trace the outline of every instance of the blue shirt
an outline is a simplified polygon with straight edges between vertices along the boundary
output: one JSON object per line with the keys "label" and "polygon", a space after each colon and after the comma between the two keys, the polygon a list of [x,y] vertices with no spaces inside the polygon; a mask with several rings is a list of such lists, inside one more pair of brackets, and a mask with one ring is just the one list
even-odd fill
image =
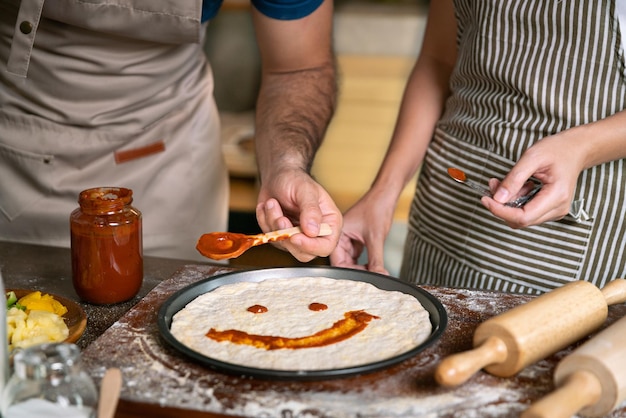
{"label": "blue shirt", "polygon": [[[307,16],[317,9],[321,4],[323,0],[251,0],[251,2],[257,10],[269,17],[282,20],[292,20],[301,18]],[[203,0],[202,11],[202,23],[214,17],[217,13],[224,0]]]}

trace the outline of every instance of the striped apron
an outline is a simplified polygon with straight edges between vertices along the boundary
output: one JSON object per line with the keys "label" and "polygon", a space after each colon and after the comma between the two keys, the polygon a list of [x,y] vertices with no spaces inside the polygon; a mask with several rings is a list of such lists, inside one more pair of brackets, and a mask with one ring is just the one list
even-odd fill
{"label": "striped apron", "polygon": [[175,258],[205,260],[194,248],[198,238],[204,232],[226,229],[228,210],[228,177],[221,151],[218,114],[213,98],[213,78],[203,52],[203,39],[206,27],[200,21],[202,2],[198,0],[1,0],[0,5],[0,240],[68,247],[70,242],[69,215],[77,206],[78,195],[82,189],[104,186],[128,187],[134,191],[134,205],[143,213],[144,251],[146,255]]}
{"label": "striped apron", "polygon": [[589,219],[574,219],[568,216],[562,220],[518,230],[511,229],[482,206],[477,195],[458,185],[447,174],[447,167],[459,167],[475,180],[486,184],[490,177],[503,178],[526,149],[541,138],[575,126],[599,120],[624,109],[626,104],[626,86],[624,82],[624,53],[613,2],[608,0],[537,0],[533,1],[455,0],[458,28],[459,56],[451,80],[451,93],[423,164],[409,219],[409,228],[400,276],[406,281],[447,286],[478,288],[536,294],[575,280],[587,280],[601,287],[610,279],[626,276],[626,161],[618,160],[591,168],[580,175],[574,199],[583,203]]}

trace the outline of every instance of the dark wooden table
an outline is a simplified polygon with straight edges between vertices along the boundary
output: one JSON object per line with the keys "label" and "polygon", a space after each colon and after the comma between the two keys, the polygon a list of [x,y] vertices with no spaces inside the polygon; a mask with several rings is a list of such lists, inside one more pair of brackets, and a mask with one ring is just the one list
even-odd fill
{"label": "dark wooden table", "polygon": [[[571,352],[581,341],[527,368],[513,378],[499,378],[481,371],[464,384],[454,389],[439,387],[433,379],[434,370],[441,359],[453,353],[470,349],[473,331],[483,321],[529,300],[529,296],[459,289],[423,287],[443,303],[449,315],[448,327],[440,340],[417,356],[384,370],[352,377],[309,382],[265,380],[222,373],[193,362],[169,346],[161,337],[156,324],[159,306],[176,290],[207,277],[233,270],[228,267],[177,260],[146,258],[144,284],[137,298],[123,304],[100,306],[79,302],[88,314],[87,330],[78,343],[82,350],[85,367],[97,383],[107,367],[120,367],[124,376],[124,386],[116,417],[210,417],[233,416],[286,417],[456,417],[516,417],[532,402],[553,390],[552,373],[558,361]],[[0,242],[0,267],[7,287],[37,289],[61,295],[79,301],[71,285],[71,270],[68,250]],[[609,307],[608,325],[626,314],[626,304]],[[609,416],[626,418],[626,404]]]}

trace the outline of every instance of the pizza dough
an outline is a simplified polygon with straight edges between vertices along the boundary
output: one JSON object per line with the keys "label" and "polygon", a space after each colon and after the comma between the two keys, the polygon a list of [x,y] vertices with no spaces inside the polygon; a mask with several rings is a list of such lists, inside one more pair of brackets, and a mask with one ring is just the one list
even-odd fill
{"label": "pizza dough", "polygon": [[[243,282],[225,285],[198,297],[173,316],[171,327],[171,334],[186,346],[213,359],[242,366],[270,370],[297,370],[308,371],[347,368],[384,360],[403,353],[419,345],[430,336],[432,329],[428,313],[415,297],[401,292],[382,290],[366,282],[316,277],[270,279],[260,282]],[[294,348],[279,348],[286,342],[290,342]],[[233,340],[218,341],[216,335]],[[206,336],[211,330],[213,337]]]}

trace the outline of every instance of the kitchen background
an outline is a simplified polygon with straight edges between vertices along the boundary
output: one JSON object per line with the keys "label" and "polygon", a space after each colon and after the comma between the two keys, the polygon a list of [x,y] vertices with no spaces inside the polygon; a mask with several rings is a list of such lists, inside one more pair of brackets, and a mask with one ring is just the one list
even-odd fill
{"label": "kitchen background", "polygon": [[[335,0],[334,44],[338,58],[340,95],[336,113],[313,167],[313,174],[329,192],[343,212],[347,209],[369,188],[384,155],[392,133],[405,82],[421,45],[429,0]],[[253,148],[253,130],[254,104],[259,82],[259,58],[248,8],[250,0],[226,0],[217,18],[209,26],[205,50],[211,61],[216,81],[215,96],[221,110],[223,148],[231,176],[231,217],[229,230],[236,232],[259,233],[254,214],[257,193],[256,172]],[[406,221],[415,184],[413,180],[404,191],[398,204],[391,233],[386,242],[386,266],[393,276],[398,273],[406,229]],[[256,247],[233,262],[233,264],[262,266],[299,265],[290,256],[268,246]],[[316,264],[327,264],[327,260],[322,259],[312,262]]]}

